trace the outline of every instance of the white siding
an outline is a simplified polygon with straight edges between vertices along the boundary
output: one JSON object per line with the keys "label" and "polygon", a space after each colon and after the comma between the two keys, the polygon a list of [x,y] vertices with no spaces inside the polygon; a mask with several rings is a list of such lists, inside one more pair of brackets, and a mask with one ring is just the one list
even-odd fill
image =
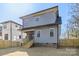
{"label": "white siding", "polygon": [[[2,24],[2,37],[1,37],[3,40],[5,40],[5,34],[8,34],[8,40],[15,40],[16,41],[17,40],[17,41],[22,41],[23,38],[25,38],[25,33],[21,32],[19,29],[21,29],[21,26],[17,24],[14,23],[11,23],[12,22],[4,23],[4,24]],[[12,31],[12,39],[9,38],[11,37],[11,31]],[[8,27],[4,29],[5,24]],[[21,39],[19,39],[19,35],[21,35]],[[16,25],[18,26],[16,27]],[[12,27],[12,29],[11,28]],[[12,30],[10,31],[10,30]]]}
{"label": "white siding", "polygon": [[2,39],[2,36],[0,36],[0,39]]}
{"label": "white siding", "polygon": [[[2,31],[2,35],[4,41],[5,39],[5,34],[8,34],[8,40],[10,40],[10,23],[6,23],[4,25],[3,23]],[[5,28],[4,30],[4,26],[8,26]]]}
{"label": "white siding", "polygon": [[[19,37],[20,34],[21,36],[21,31],[17,29],[20,29],[21,26],[16,24],[12,23],[12,40],[20,40]],[[16,28],[16,26],[17,26],[17,27]]]}
{"label": "white siding", "polygon": [[[32,17],[32,16],[28,18],[23,20],[23,26],[25,27],[29,27],[42,25],[48,24],[55,23],[56,17],[56,13],[46,13],[46,14],[34,17]],[[36,21],[36,18],[39,18],[39,21]]]}

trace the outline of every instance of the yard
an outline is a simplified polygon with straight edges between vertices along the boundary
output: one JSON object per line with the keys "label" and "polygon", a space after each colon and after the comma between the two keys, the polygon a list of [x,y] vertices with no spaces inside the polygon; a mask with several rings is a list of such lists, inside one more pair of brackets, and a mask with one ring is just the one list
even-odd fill
{"label": "yard", "polygon": [[68,56],[73,55],[71,56],[79,55],[79,49],[73,48],[60,48],[58,49],[50,47],[36,47],[27,49],[25,48],[21,48],[17,47],[19,48],[12,48],[0,49],[0,56],[65,56],[63,55],[67,56],[68,54]]}

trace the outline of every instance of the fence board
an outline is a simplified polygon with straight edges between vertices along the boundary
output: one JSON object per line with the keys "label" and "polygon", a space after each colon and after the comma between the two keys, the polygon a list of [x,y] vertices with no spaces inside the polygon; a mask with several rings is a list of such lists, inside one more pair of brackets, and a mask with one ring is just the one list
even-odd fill
{"label": "fence board", "polygon": [[4,40],[0,40],[0,48],[4,48],[13,47],[17,47],[21,46],[21,43],[16,41]]}
{"label": "fence board", "polygon": [[64,39],[59,41],[59,46],[62,47],[79,47],[79,39]]}

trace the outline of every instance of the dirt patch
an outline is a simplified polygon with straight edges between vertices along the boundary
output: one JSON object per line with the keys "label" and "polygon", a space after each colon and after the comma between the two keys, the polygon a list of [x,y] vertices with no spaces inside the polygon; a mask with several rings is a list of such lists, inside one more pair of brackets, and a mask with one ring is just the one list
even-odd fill
{"label": "dirt patch", "polygon": [[10,48],[4,49],[0,49],[0,55],[3,56],[72,56],[79,55],[78,51],[79,53],[79,49],[73,48],[64,48],[58,49],[50,47],[35,47],[33,48],[28,48],[30,49],[24,48]]}

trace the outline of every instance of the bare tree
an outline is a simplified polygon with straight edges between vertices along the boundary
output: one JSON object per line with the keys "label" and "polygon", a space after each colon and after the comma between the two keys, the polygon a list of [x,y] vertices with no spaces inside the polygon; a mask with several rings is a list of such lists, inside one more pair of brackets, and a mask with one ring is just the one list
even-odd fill
{"label": "bare tree", "polygon": [[78,35],[79,37],[79,4],[72,4],[71,7],[71,19],[69,21],[69,29],[70,35],[75,37],[78,38],[79,38]]}

